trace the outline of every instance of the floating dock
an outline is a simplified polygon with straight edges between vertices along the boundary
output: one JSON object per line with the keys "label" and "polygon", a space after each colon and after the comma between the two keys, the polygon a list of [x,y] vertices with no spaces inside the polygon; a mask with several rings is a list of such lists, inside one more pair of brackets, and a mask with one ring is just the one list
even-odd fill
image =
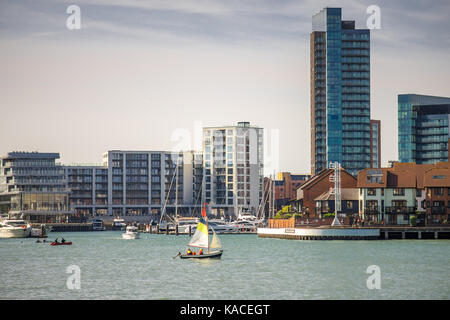
{"label": "floating dock", "polygon": [[450,227],[391,227],[369,228],[333,227],[319,227],[315,228],[258,228],[257,233],[258,237],[265,238],[293,239],[298,240],[378,240],[401,239],[450,239]]}
{"label": "floating dock", "polygon": [[359,229],[355,228],[334,228],[328,227],[330,228],[258,228],[257,233],[259,237],[268,238],[294,239],[299,240],[376,240],[380,238],[380,229],[376,228]]}

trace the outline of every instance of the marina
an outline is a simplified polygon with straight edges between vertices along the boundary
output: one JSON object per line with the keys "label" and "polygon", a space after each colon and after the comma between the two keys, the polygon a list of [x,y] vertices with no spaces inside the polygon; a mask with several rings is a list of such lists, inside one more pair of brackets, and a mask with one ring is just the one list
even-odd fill
{"label": "marina", "polygon": [[[174,254],[186,247],[189,239],[188,235],[171,236],[142,233],[139,241],[123,240],[121,231],[106,231],[102,232],[63,232],[64,239],[73,243],[68,246],[51,246],[47,243],[35,243],[35,239],[0,239],[1,268],[0,281],[0,296],[5,299],[239,299],[447,299],[450,295],[450,282],[448,275],[450,248],[447,240],[340,241],[289,241],[261,238],[251,234],[219,236],[223,247],[222,259],[188,260],[173,259]],[[365,284],[369,275],[366,271],[369,265],[379,265],[381,272],[381,290],[369,290]],[[66,285],[68,276],[67,267],[77,265],[81,271],[81,290],[69,290]],[[50,240],[60,237],[62,233],[50,232]]]}

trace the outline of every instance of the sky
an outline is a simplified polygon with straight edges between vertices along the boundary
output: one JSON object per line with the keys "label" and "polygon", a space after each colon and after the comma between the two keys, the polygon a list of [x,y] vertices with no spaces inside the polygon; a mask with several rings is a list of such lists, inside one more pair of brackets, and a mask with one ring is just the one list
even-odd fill
{"label": "sky", "polygon": [[[268,158],[276,159],[271,150],[280,151],[274,170],[301,173],[310,173],[310,131],[309,38],[312,15],[326,7],[341,7],[343,20],[356,20],[356,28],[366,28],[367,8],[374,4],[380,7],[381,29],[371,30],[371,118],[381,120],[382,140],[382,165],[397,158],[397,94],[412,93],[450,97],[450,36],[450,1],[381,1],[207,0],[81,0],[75,1],[53,0],[0,0],[0,154],[15,151],[60,152],[62,163],[101,163],[102,153],[108,150],[173,150],[181,131],[195,147],[195,129],[201,126],[235,125],[240,120],[265,129]],[[68,6],[74,4],[80,7],[80,29],[68,30],[66,23],[71,14],[66,12]]]}

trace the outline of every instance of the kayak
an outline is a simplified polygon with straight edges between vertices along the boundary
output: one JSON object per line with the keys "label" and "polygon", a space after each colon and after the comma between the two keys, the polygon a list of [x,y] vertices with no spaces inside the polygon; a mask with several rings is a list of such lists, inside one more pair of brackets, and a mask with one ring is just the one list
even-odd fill
{"label": "kayak", "polygon": [[53,242],[49,244],[52,246],[63,245],[72,245],[72,242],[59,243]]}

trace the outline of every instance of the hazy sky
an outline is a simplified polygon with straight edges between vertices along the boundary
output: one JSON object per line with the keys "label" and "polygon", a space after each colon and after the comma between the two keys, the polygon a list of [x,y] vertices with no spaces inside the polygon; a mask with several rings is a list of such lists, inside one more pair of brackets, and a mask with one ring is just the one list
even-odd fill
{"label": "hazy sky", "polygon": [[[374,4],[381,8],[381,29],[371,31],[371,118],[382,120],[382,164],[397,158],[397,93],[411,93],[450,96],[450,36],[450,1],[309,1],[269,0],[93,0],[70,1],[50,0],[6,1],[0,0],[0,154],[13,150],[59,152],[63,162],[100,163],[103,151],[114,149],[141,150],[171,150],[175,143],[171,139],[173,133],[181,129],[193,131],[195,122],[199,121],[205,126],[219,126],[244,121],[263,127],[269,133],[279,131],[280,170],[301,173],[310,172],[310,132],[309,39],[312,15],[324,7],[342,7],[343,19],[356,20],[356,28],[366,28],[367,6]],[[66,7],[76,3],[81,9],[81,30],[66,29]]]}

